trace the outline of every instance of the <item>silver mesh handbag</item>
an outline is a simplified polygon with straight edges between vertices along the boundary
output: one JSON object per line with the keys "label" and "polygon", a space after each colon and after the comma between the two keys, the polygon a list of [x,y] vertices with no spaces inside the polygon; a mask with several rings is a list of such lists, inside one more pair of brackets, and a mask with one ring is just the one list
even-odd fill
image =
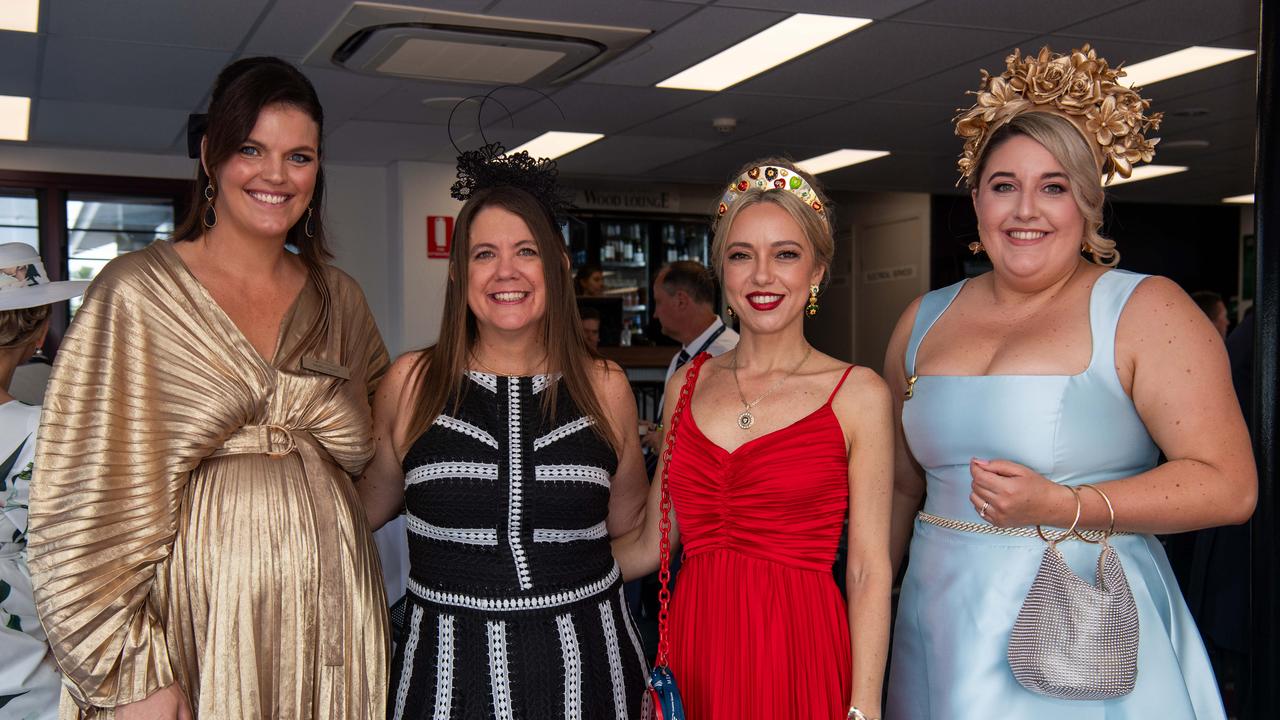
{"label": "silver mesh handbag", "polygon": [[1038,694],[1061,699],[1096,700],[1120,697],[1132,691],[1136,680],[1139,627],[1138,611],[1117,552],[1107,542],[1114,529],[1114,511],[1106,494],[1091,485],[1085,485],[1102,496],[1111,514],[1111,528],[1102,536],[1095,586],[1075,574],[1056,545],[1072,536],[1093,543],[1075,530],[1081,510],[1079,491],[1076,487],[1077,513],[1071,529],[1052,539],[1036,528],[1047,544],[1043,559],[1013,627],[1007,653],[1012,672],[1021,685]]}

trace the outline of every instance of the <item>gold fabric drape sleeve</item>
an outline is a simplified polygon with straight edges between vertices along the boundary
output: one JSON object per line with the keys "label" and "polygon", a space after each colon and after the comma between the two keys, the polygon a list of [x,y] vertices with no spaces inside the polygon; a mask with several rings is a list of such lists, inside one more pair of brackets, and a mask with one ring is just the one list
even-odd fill
{"label": "gold fabric drape sleeve", "polygon": [[189,472],[220,440],[219,423],[210,419],[245,414],[233,400],[242,396],[216,368],[219,356],[184,329],[191,327],[191,309],[153,292],[157,268],[113,262],[89,290],[60,349],[43,410],[30,508],[29,560],[38,610],[72,698],[84,709],[91,706],[108,708],[142,699],[177,680],[166,640],[164,585],[155,583],[170,558]]}

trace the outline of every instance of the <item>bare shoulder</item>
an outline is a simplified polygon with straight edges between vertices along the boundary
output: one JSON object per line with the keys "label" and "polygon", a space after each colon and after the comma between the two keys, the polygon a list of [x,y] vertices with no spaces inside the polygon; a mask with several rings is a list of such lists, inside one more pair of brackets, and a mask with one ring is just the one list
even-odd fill
{"label": "bare shoulder", "polygon": [[606,359],[596,359],[591,362],[591,376],[593,385],[606,397],[611,398],[631,394],[631,387],[625,370],[614,361]]}
{"label": "bare shoulder", "polygon": [[872,369],[862,366],[854,366],[850,371],[845,381],[833,399],[833,406],[839,416],[846,412],[852,414],[878,410],[891,406],[891,397],[889,387],[885,380]]}
{"label": "bare shoulder", "polygon": [[1140,351],[1151,341],[1164,338],[1166,348],[1145,347],[1146,350],[1168,350],[1167,345],[1188,341],[1218,340],[1216,333],[1209,320],[1184,290],[1171,280],[1161,276],[1150,276],[1139,282],[1122,311],[1117,332],[1117,340],[1122,344],[1131,343],[1133,350]]}
{"label": "bare shoulder", "polygon": [[404,353],[396,358],[389,368],[385,377],[379,387],[378,393],[383,395],[384,389],[388,395],[402,399],[411,393],[405,392],[416,388],[419,373],[425,370],[429,363],[426,350],[417,350]]}

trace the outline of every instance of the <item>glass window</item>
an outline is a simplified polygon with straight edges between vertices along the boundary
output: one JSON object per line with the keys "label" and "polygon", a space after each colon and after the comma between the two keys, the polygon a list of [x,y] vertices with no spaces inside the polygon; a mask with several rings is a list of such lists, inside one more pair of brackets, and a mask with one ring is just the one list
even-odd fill
{"label": "glass window", "polygon": [[39,249],[38,202],[34,191],[8,190],[0,190],[0,243],[22,242]]}
{"label": "glass window", "polygon": [[[169,236],[174,228],[174,208],[172,199],[76,193],[69,193],[67,204],[67,237],[68,279],[92,280],[108,262],[121,254],[144,248],[155,240]],[[79,307],[79,298],[71,300],[71,310],[73,314]]]}

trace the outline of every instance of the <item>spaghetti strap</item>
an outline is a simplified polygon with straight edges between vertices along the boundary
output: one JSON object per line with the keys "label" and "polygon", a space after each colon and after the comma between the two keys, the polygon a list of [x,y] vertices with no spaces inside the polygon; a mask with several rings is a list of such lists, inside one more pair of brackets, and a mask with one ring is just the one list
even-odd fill
{"label": "spaghetti strap", "polygon": [[851,365],[846,368],[839,381],[831,393],[825,404],[829,404],[833,401],[835,396],[839,391],[849,374],[857,365]]}

